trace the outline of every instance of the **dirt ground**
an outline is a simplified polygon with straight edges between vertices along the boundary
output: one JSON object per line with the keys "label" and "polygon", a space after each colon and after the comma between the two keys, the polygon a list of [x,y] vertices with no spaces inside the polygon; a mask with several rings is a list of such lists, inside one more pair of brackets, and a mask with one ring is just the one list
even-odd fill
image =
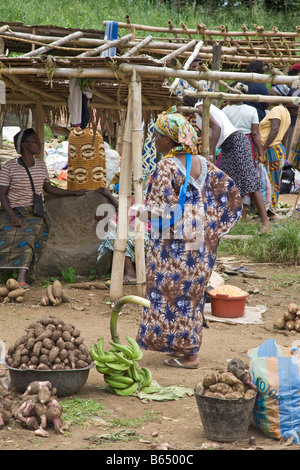
{"label": "dirt ground", "polygon": [[[25,429],[12,419],[10,423],[0,430],[0,449],[12,451],[19,450],[100,450],[113,452],[117,450],[140,451],[159,449],[163,443],[168,450],[195,452],[202,450],[299,450],[299,445],[271,439],[250,424],[246,438],[225,444],[206,439],[194,395],[177,400],[164,402],[151,401],[144,403],[137,397],[121,397],[109,392],[101,375],[92,367],[85,385],[75,396],[81,399],[88,399],[100,402],[104,410],[82,424],[67,426],[64,436],[55,434],[53,428],[49,428],[49,438],[36,437],[33,432]],[[274,338],[280,346],[289,346],[300,337],[300,333],[274,330],[273,323],[276,316],[285,311],[289,302],[299,303],[300,273],[296,265],[254,264],[242,259],[233,258],[225,259],[220,258],[216,265],[216,271],[225,263],[235,267],[247,265],[257,277],[247,278],[241,274],[229,276],[226,282],[252,292],[246,301],[249,306],[264,305],[268,308],[262,315],[262,324],[237,324],[208,321],[209,328],[204,330],[202,347],[200,352],[201,366],[195,371],[164,366],[164,359],[169,358],[167,354],[145,351],[141,364],[151,370],[154,379],[162,386],[181,385],[192,389],[206,374],[226,368],[228,359],[236,357],[248,364],[247,351],[262,344],[266,339]],[[35,282],[27,293],[22,304],[0,304],[0,340],[4,341],[7,348],[24,333],[27,326],[41,317],[55,315],[76,326],[84,337],[86,346],[91,346],[100,336],[104,336],[106,348],[109,348],[111,306],[108,290],[84,290],[65,287],[71,302],[56,307],[40,305],[40,301],[45,291],[40,282]],[[134,337],[137,331],[141,307],[133,304],[126,304],[118,320],[118,332],[122,342],[127,334]],[[124,295],[136,294],[136,286],[124,286]],[[20,395],[13,391],[15,408]],[[7,369],[0,364],[0,373]],[[131,430],[134,437],[129,437]]]}

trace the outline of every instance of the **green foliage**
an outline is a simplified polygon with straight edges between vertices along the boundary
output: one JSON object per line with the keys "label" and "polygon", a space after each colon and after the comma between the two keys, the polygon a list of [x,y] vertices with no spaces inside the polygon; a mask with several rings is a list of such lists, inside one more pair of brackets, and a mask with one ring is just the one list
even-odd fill
{"label": "green foliage", "polygon": [[[295,31],[295,27],[299,24],[299,5],[298,0],[273,0],[269,3],[265,0],[210,0],[189,0],[165,1],[161,4],[159,0],[103,0],[99,3],[92,0],[66,0],[62,2],[58,0],[28,0],[24,2],[17,0],[8,0],[0,4],[0,17],[7,22],[19,21],[29,25],[38,24],[50,24],[73,28],[104,29],[103,22],[111,20],[125,23],[127,13],[132,23],[167,27],[169,19],[176,28],[183,22],[190,28],[195,28],[196,22],[203,23],[209,28],[216,28],[223,24],[233,30],[240,30],[242,24],[253,30],[253,24],[263,25],[266,30],[271,30],[275,25],[282,31]],[[121,29],[121,35],[125,35],[127,30]],[[150,33],[144,31],[144,35]]]}
{"label": "green foliage", "polygon": [[67,283],[74,283],[76,280],[76,272],[74,268],[69,267],[68,270],[62,270],[61,272],[64,279]]}
{"label": "green foliage", "polygon": [[89,399],[83,399],[75,397],[67,398],[60,401],[63,408],[63,420],[68,422],[72,425],[77,424],[82,425],[88,420],[98,415],[98,413],[103,411],[104,407],[97,401]]}
{"label": "green foliage", "polygon": [[236,225],[230,232],[231,235],[252,235],[254,238],[245,240],[243,239],[234,241],[225,239],[220,241],[218,252],[221,256],[229,255],[244,256],[249,258],[256,262],[273,262],[284,263],[291,262],[298,264],[300,260],[300,239],[299,222],[295,219],[290,219],[276,226],[272,226],[272,231],[262,236],[259,233],[261,223],[256,223],[239,221]]}

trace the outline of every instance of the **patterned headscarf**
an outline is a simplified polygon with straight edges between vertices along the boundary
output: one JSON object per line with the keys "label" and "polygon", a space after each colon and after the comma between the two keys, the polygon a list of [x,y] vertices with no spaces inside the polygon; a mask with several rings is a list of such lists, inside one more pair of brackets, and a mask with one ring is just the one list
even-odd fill
{"label": "patterned headscarf", "polygon": [[169,136],[174,141],[178,143],[179,145],[171,149],[163,158],[173,157],[180,153],[188,153],[195,154],[197,151],[197,135],[196,131],[190,123],[182,115],[177,112],[176,106],[173,106],[166,111],[159,115],[154,125],[154,127],[160,134]]}
{"label": "patterned headscarf", "polygon": [[271,87],[276,93],[277,94],[283,96],[287,96],[290,90],[290,88],[289,86],[284,84],[282,85],[278,84],[280,85],[274,85]]}

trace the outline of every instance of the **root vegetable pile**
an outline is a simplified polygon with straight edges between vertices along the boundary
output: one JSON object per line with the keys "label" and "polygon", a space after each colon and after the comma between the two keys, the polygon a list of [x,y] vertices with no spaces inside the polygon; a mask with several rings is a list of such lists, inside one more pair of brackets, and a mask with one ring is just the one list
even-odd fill
{"label": "root vegetable pile", "polygon": [[12,396],[11,396],[9,391],[7,390],[0,383],[0,428],[7,424],[9,424],[8,423],[12,416]]}
{"label": "root vegetable pile", "polygon": [[11,278],[6,281],[6,282],[5,286],[0,287],[0,301],[2,301],[5,303],[15,302],[19,303],[23,302],[24,298],[25,295],[28,290],[21,287],[20,286],[18,282],[15,279]]}
{"label": "root vegetable pile", "polygon": [[8,349],[6,357],[6,364],[11,367],[21,369],[54,370],[79,369],[87,367],[92,361],[88,349],[84,343],[84,338],[81,336],[80,331],[73,326],[54,316],[46,318],[42,318],[28,326],[25,334],[16,340],[15,344]]}
{"label": "root vegetable pile", "polygon": [[34,431],[36,435],[43,437],[48,437],[49,435],[46,430],[48,423],[53,424],[56,433],[61,433],[63,435],[61,417],[63,409],[56,397],[56,390],[49,381],[33,381],[27,388],[25,392],[22,396],[22,403],[14,413],[14,418],[21,423],[27,428]]}
{"label": "root vegetable pile", "polygon": [[257,395],[256,386],[251,381],[250,374],[245,369],[245,367],[242,361],[238,359],[234,359],[230,361],[226,370],[216,374],[210,374],[205,376],[202,382],[198,383],[195,388],[195,392],[205,396],[222,399],[232,400],[245,399],[250,399]]}
{"label": "root vegetable pile", "polygon": [[275,319],[273,327],[274,327],[274,329],[284,330],[300,332],[300,306],[294,303],[289,303],[291,304],[288,304],[286,312],[285,312]]}
{"label": "root vegetable pile", "polygon": [[69,299],[63,289],[61,284],[59,280],[55,280],[52,285],[51,283],[47,286],[45,295],[43,296],[41,300],[41,304],[45,306],[49,305],[56,306],[60,305],[61,303],[65,303],[69,302]]}

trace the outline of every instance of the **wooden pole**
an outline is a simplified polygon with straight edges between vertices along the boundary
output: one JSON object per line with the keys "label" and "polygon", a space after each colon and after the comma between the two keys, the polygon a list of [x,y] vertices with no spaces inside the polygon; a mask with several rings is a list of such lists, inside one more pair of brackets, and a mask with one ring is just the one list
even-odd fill
{"label": "wooden pole", "polygon": [[116,241],[115,239],[111,275],[110,296],[111,300],[116,300],[122,297],[123,291],[123,280],[126,248],[128,239],[128,218],[131,195],[132,169],[132,121],[133,117],[132,94],[132,87],[130,82],[129,87],[129,94],[127,110],[127,115],[125,125],[124,136],[120,169],[119,192],[119,203]]}
{"label": "wooden pole", "polygon": [[44,115],[44,111],[42,106],[40,102],[37,102],[36,106],[35,115],[35,130],[36,132],[39,137],[41,144],[41,153],[36,157],[44,160],[45,155],[44,150],[44,126],[45,122]]}
{"label": "wooden pole", "polygon": [[297,144],[299,140],[300,132],[300,106],[298,109],[296,121],[292,137],[290,147],[289,153],[287,157],[288,161],[291,162],[295,152]]}
{"label": "wooden pole", "polygon": [[129,34],[120,38],[115,40],[109,41],[107,41],[107,43],[92,50],[82,53],[75,57],[89,57],[97,55],[99,55],[104,51],[111,48],[111,47],[115,47],[120,45],[128,41],[133,38],[133,34]]}
{"label": "wooden pole", "polygon": [[[142,153],[143,132],[142,123],[142,118],[141,81],[134,71],[132,75],[132,100],[134,112],[133,114],[132,129],[132,151],[133,173],[134,192],[135,198],[135,204],[144,205],[143,188]],[[137,281],[137,291],[139,296],[144,296],[145,290],[145,261],[144,238],[144,223],[137,218],[135,220],[135,262]]]}
{"label": "wooden pole", "polygon": [[68,35],[58,40],[53,42],[46,46],[43,46],[37,49],[33,50],[32,51],[22,55],[20,57],[24,58],[25,57],[29,57],[36,56],[36,55],[44,53],[54,48],[61,45],[83,36],[83,32],[79,31],[78,32]]}
{"label": "wooden pole", "polygon": [[210,101],[208,97],[205,97],[203,104],[202,121],[202,152],[203,156],[207,159],[209,159],[209,128],[210,106]]}
{"label": "wooden pole", "polygon": [[150,35],[149,35],[142,41],[138,43],[131,49],[129,51],[122,55],[122,58],[134,56],[134,54],[147,45],[152,40],[152,36]]}
{"label": "wooden pole", "polygon": [[206,96],[212,99],[232,101],[245,101],[264,102],[273,104],[280,103],[285,104],[287,103],[300,104],[300,97],[295,96],[293,97],[277,96],[267,95],[237,94],[218,92],[217,93],[211,92],[201,91],[185,90],[184,95],[201,98],[205,98]]}

